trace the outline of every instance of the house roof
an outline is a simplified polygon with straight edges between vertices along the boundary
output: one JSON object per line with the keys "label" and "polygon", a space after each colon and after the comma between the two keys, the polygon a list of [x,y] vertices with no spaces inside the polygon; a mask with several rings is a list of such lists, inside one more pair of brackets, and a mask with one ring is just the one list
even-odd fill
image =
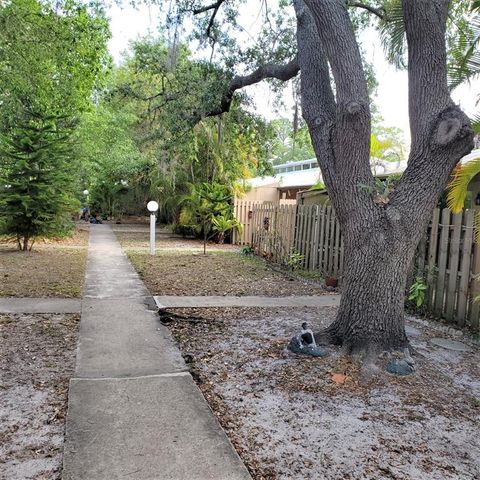
{"label": "house roof", "polygon": [[[282,173],[278,173],[274,176],[257,177],[247,180],[247,183],[254,188],[258,187],[269,186],[280,188],[310,187],[322,181],[320,167],[304,170],[294,171]],[[374,162],[372,165],[372,173],[376,176],[382,177],[390,175],[404,172],[407,167],[407,160],[395,162]],[[459,161],[462,163],[480,157],[480,149],[476,149]],[[287,165],[292,165],[297,164],[301,165],[316,159],[312,159],[308,161],[291,162]]]}

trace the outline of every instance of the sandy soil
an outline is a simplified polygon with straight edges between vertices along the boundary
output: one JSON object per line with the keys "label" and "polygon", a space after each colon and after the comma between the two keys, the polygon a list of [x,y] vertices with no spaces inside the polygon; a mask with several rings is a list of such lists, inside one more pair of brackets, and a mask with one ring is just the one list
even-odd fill
{"label": "sandy soil", "polygon": [[78,224],[74,237],[57,240],[41,241],[36,242],[31,252],[23,252],[16,250],[16,245],[10,242],[6,242],[4,238],[0,240],[0,296],[13,297],[80,297],[82,293],[85,271],[88,243],[88,224]]}
{"label": "sandy soil", "polygon": [[73,375],[79,316],[75,315],[0,315],[0,478],[8,480],[53,480],[61,478],[62,455],[69,379]]}
{"label": "sandy soil", "polygon": [[[355,359],[346,358],[334,349],[326,359],[313,359],[292,354],[285,349],[288,339],[296,333],[304,319],[316,329],[329,323],[334,318],[335,308],[317,309],[250,310],[246,309],[182,311],[188,319],[166,319],[191,366],[192,373],[252,475],[254,479],[357,480],[397,479],[402,480],[479,479],[480,472],[480,352],[472,338],[438,324],[409,317],[408,324],[412,343],[416,350],[417,373],[409,377],[394,377],[383,371],[374,378],[364,378]],[[464,353],[433,346],[431,337],[453,338],[466,344],[470,351]],[[187,321],[191,315],[203,317],[203,320]]]}

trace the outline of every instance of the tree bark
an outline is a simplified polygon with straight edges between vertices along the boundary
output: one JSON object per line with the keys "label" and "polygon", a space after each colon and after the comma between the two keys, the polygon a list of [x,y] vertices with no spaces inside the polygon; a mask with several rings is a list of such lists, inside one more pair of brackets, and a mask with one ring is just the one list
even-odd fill
{"label": "tree bark", "polygon": [[[391,194],[387,203],[378,202],[374,190],[374,180],[370,167],[370,114],[367,87],[360,54],[344,0],[294,0],[297,18],[298,61],[301,74],[302,112],[308,126],[317,158],[344,236],[345,254],[341,302],[336,320],[325,330],[316,334],[318,341],[344,345],[348,351],[378,352],[382,350],[403,349],[408,343],[404,327],[404,298],[408,269],[432,212],[454,166],[472,147],[472,134],[467,117],[454,105],[449,96],[446,73],[445,30],[448,0],[403,0],[409,50],[409,85],[412,146],[408,167],[396,191]],[[335,81],[335,98],[330,85],[330,70]]]}

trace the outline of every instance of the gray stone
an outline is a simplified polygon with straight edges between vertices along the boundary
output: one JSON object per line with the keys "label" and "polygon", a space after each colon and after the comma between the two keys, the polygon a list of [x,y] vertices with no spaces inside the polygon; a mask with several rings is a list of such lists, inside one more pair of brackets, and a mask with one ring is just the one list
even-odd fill
{"label": "gray stone", "polygon": [[412,326],[408,325],[405,326],[405,331],[408,336],[421,336],[422,334],[422,332],[418,329]]}
{"label": "gray stone", "polygon": [[250,476],[189,374],[179,374],[171,376],[159,376],[123,379],[96,380],[76,379],[71,380],[64,457],[63,480],[110,480],[124,478],[139,480],[251,480]]}
{"label": "gray stone", "polygon": [[302,344],[296,335],[289,341],[288,349],[294,353],[307,355],[317,357],[324,357],[328,355],[328,351],[320,346],[308,345]]}
{"label": "gray stone", "polygon": [[433,338],[429,341],[434,345],[450,350],[460,352],[468,352],[472,350],[465,344],[461,342],[444,338],[437,337],[439,338]]}
{"label": "gray stone", "polygon": [[404,359],[399,359],[397,358],[390,361],[387,365],[387,372],[393,374],[402,376],[409,375],[415,372],[415,368],[414,364],[411,360],[406,358]]}

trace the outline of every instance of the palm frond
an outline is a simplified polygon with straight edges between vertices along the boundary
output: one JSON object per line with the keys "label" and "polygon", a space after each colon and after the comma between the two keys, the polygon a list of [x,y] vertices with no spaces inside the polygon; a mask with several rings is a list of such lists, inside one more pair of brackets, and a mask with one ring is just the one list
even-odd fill
{"label": "palm frond", "polygon": [[474,213],[474,221],[473,225],[474,229],[475,241],[477,244],[480,244],[480,211],[476,210]]}
{"label": "palm frond", "polygon": [[406,35],[403,12],[402,0],[388,0],[383,5],[386,14],[384,19],[380,22],[379,27],[381,39],[387,60],[398,68],[405,68],[407,63],[406,58],[406,53],[407,49],[406,42]]}
{"label": "palm frond", "polygon": [[477,114],[471,118],[471,126],[474,131],[474,132],[476,135],[480,135],[480,114]]}
{"label": "palm frond", "polygon": [[471,181],[480,171],[480,157],[468,162],[458,167],[452,179],[447,188],[448,191],[447,196],[447,205],[454,213],[458,213],[463,209],[468,190],[468,186]]}
{"label": "palm frond", "polygon": [[468,24],[468,28],[459,29],[459,34],[456,46],[450,51],[451,59],[448,69],[448,78],[449,84],[452,89],[463,83],[472,79],[480,75],[480,53],[477,48],[480,44],[480,16],[474,16]]}

